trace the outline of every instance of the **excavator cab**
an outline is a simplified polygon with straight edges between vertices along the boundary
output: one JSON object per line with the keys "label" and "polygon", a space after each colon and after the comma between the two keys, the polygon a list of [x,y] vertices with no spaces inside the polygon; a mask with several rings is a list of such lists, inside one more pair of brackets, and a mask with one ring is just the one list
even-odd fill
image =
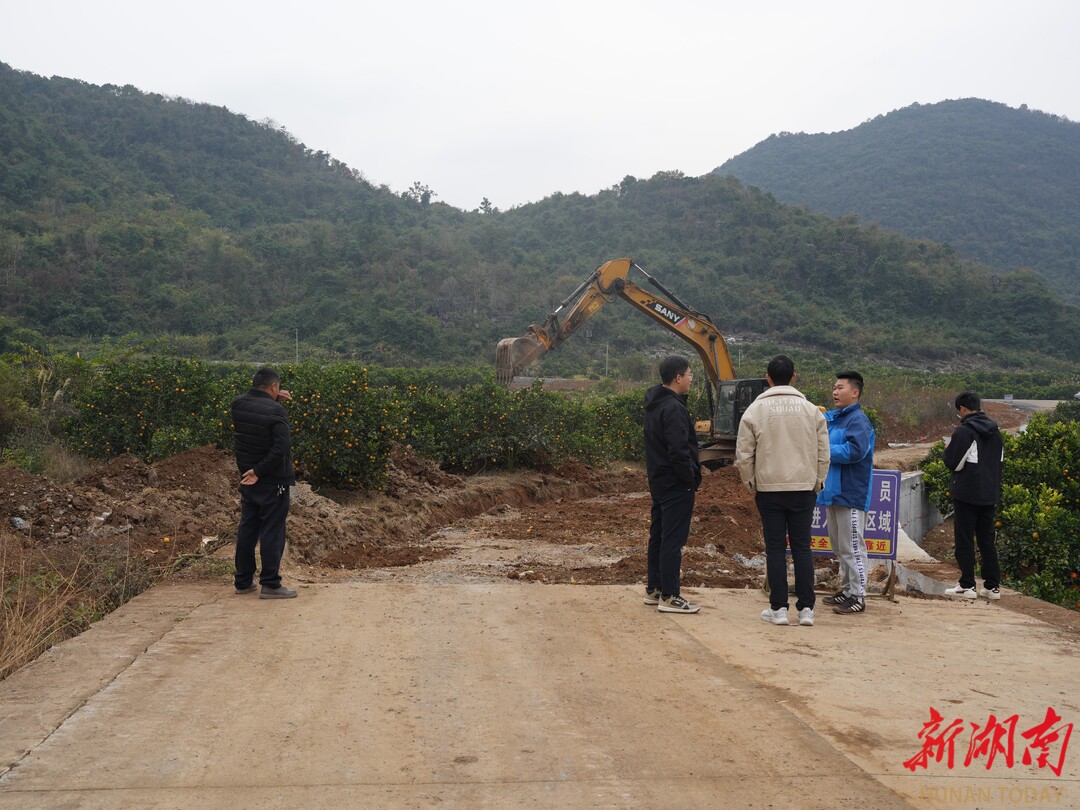
{"label": "excavator cab", "polygon": [[714,429],[717,434],[736,436],[742,415],[753,401],[769,386],[764,378],[753,378],[749,379],[721,380],[718,386],[718,401],[714,418]]}

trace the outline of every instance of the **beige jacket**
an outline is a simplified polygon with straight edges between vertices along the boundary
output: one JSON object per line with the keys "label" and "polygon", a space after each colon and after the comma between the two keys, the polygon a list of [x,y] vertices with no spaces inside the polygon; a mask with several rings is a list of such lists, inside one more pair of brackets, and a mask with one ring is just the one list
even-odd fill
{"label": "beige jacket", "polygon": [[821,491],[829,468],[830,451],[827,424],[822,412],[792,386],[775,386],[766,390],[751,404],[743,415],[738,430],[735,464],[743,481],[751,491]]}

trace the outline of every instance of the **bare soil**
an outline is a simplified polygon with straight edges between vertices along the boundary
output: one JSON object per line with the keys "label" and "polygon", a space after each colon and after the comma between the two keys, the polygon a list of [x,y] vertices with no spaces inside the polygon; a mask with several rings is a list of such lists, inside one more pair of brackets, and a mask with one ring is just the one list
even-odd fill
{"label": "bare soil", "polygon": [[[928,421],[918,425],[911,425],[892,415],[879,413],[881,424],[877,434],[875,453],[875,466],[880,469],[915,470],[934,444],[951,434],[958,424],[954,416]],[[1030,414],[1002,402],[983,402],[984,411],[1005,431],[1014,432],[1025,423]]]}
{"label": "bare soil", "polygon": [[[599,470],[573,463],[548,471],[523,470],[466,477],[449,473],[405,448],[396,448],[390,460],[388,488],[381,494],[314,490],[303,481],[295,487],[288,523],[287,575],[307,582],[362,577],[474,582],[513,579],[551,583],[624,584],[644,582],[650,505],[643,468],[627,464]],[[239,511],[235,464],[229,452],[208,445],[150,465],[125,455],[66,485],[10,467],[0,468],[0,560],[8,577],[30,568],[62,570],[105,553],[141,571],[187,578],[226,578]],[[706,474],[698,496],[682,574],[688,586],[748,588],[760,586],[763,543],[756,507],[732,467]],[[889,446],[949,434],[953,423],[919,426],[883,425],[875,464],[884,469],[911,469],[931,445]],[[987,410],[1006,430],[1018,427],[1027,416],[1005,405],[987,403]],[[950,559],[951,544],[943,556],[932,535],[927,546],[935,557]],[[820,568],[834,564],[821,558]]]}

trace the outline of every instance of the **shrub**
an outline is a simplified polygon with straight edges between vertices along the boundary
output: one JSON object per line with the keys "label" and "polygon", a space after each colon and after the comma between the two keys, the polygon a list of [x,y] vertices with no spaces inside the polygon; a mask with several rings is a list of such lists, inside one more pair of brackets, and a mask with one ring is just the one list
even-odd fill
{"label": "shrub", "polygon": [[293,402],[288,406],[293,438],[293,453],[298,472],[316,485],[326,484],[342,488],[380,488],[385,480],[390,448],[393,441],[399,437],[395,423],[399,416],[389,389],[369,387],[366,368],[353,364],[336,364],[325,366],[307,364],[280,370],[284,385],[293,396]]}
{"label": "shrub", "polygon": [[213,443],[231,445],[229,406],[236,391],[247,386],[235,377],[220,379],[206,364],[193,360],[152,357],[100,364],[74,400],[76,415],[64,419],[65,434],[72,449],[93,459],[109,459],[124,453],[132,453],[149,462],[195,447]]}

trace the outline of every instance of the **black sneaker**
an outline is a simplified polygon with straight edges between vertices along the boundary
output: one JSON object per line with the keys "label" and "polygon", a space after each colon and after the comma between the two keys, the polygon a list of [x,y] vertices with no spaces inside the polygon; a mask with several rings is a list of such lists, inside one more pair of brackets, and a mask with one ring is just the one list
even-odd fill
{"label": "black sneaker", "polygon": [[262,586],[260,593],[260,599],[282,599],[295,598],[297,595],[297,591],[284,586],[280,586],[276,588],[270,588],[266,586]]}
{"label": "black sneaker", "polygon": [[842,590],[837,592],[833,595],[822,599],[822,603],[829,605],[842,605],[848,598]]}
{"label": "black sneaker", "polygon": [[862,598],[851,596],[845,599],[844,602],[833,607],[833,612],[839,614],[855,614],[865,612],[865,600]]}

